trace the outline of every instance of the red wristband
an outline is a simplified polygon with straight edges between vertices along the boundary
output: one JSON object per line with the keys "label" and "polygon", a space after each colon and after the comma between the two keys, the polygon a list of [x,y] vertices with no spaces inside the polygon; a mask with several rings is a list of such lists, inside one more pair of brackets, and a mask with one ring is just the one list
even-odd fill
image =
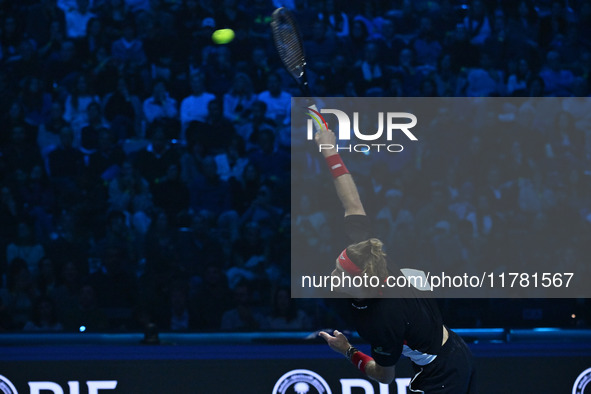
{"label": "red wristband", "polygon": [[336,154],[325,158],[328,165],[332,175],[334,179],[340,176],[346,174],[350,174],[338,153]]}
{"label": "red wristband", "polygon": [[365,373],[365,368],[368,362],[373,361],[373,358],[359,351],[356,351],[351,357],[351,361],[361,372]]}

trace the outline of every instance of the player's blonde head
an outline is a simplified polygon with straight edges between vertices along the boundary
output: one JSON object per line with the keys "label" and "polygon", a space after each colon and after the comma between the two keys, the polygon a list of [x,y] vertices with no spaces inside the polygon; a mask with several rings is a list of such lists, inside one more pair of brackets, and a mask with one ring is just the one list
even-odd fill
{"label": "player's blonde head", "polygon": [[382,250],[383,244],[378,238],[373,238],[354,244],[347,247],[347,255],[362,271],[362,275],[375,276],[382,279],[388,276],[386,257],[386,253]]}

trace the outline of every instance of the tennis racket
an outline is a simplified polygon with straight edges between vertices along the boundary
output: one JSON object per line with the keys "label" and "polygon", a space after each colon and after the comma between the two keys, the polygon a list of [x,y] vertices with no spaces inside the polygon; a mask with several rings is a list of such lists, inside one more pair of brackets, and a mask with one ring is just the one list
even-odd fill
{"label": "tennis racket", "polygon": [[[293,15],[288,9],[282,7],[275,10],[272,14],[271,26],[274,43],[280,58],[286,69],[294,79],[305,97],[310,97],[311,93],[306,74],[306,61],[301,34],[297,24]],[[316,106],[313,103],[307,107],[311,115],[320,115]],[[318,124],[314,122],[314,127],[317,132],[323,128]]]}

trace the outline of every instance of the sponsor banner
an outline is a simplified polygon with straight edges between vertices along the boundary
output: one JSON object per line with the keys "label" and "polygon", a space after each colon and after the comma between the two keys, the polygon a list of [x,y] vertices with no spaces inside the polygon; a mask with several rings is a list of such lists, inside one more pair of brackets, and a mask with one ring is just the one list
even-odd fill
{"label": "sponsor banner", "polygon": [[[108,359],[93,360],[88,347],[76,346],[76,354],[72,348],[49,347],[38,351],[44,353],[44,361],[26,360],[12,361],[0,356],[0,394],[123,394],[138,393],[149,394],[226,393],[259,394],[407,394],[407,387],[414,373],[408,360],[404,358],[398,363],[396,380],[390,386],[370,381],[343,358],[335,354],[324,345],[276,345],[270,354],[269,346],[237,345],[232,347],[198,346],[121,347],[121,352],[111,351]],[[557,346],[490,344],[471,346],[477,361],[479,389],[482,394],[525,392],[591,394],[591,350],[589,346],[565,345]],[[9,352],[18,353],[18,348],[11,348]],[[161,357],[155,356],[155,350],[159,351]]]}

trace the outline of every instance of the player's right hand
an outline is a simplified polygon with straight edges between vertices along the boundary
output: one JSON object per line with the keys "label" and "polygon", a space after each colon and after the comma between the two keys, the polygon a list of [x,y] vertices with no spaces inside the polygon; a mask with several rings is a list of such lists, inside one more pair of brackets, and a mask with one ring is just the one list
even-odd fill
{"label": "player's right hand", "polygon": [[315,141],[318,145],[323,144],[329,144],[335,146],[336,144],[336,137],[335,133],[330,130],[331,129],[325,130],[323,127],[321,130],[316,132],[314,136]]}
{"label": "player's right hand", "polygon": [[316,142],[320,149],[320,151],[324,157],[328,157],[338,153],[336,146],[337,146],[335,133],[330,130],[331,129],[325,130],[324,128],[321,130],[316,132],[314,137]]}

